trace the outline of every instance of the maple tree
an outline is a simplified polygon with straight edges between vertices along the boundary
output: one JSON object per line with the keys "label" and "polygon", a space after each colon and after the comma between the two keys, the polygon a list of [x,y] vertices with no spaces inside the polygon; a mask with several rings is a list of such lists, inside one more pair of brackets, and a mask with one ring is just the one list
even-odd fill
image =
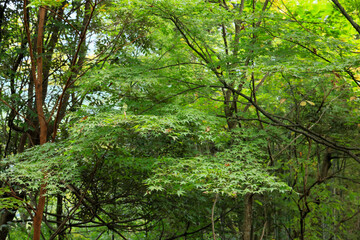
{"label": "maple tree", "polygon": [[[359,4],[355,1],[254,1],[199,0],[123,1],[119,0],[27,1],[7,0],[0,7],[1,116],[3,120],[1,184],[1,239],[23,238],[32,232],[34,239],[76,239],[81,237],[92,239],[117,237],[123,239],[175,239],[183,237],[197,239],[328,239],[333,238],[356,239],[359,219],[357,177],[360,162],[359,125]],[[32,225],[31,230],[24,228],[26,221]]]}

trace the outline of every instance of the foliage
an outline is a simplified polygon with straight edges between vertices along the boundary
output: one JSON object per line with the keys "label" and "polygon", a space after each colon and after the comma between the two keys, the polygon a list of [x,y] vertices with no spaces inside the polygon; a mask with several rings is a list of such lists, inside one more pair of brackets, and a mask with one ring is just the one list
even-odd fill
{"label": "foliage", "polygon": [[[23,201],[12,196],[8,197],[8,195],[7,197],[3,197],[1,198],[0,207],[3,209],[16,209],[20,206],[22,205]],[[3,188],[0,188],[0,193],[2,196],[7,195],[11,192],[11,190],[7,187]]]}
{"label": "foliage", "polygon": [[187,191],[191,191],[197,189],[205,194],[219,193],[233,197],[250,193],[262,194],[276,190],[282,192],[291,190],[286,184],[280,183],[276,177],[269,174],[265,169],[262,159],[267,156],[261,151],[264,151],[263,147],[266,143],[264,136],[260,133],[255,134],[249,130],[240,132],[237,137],[233,136],[234,139],[242,139],[237,141],[231,147],[223,152],[219,152],[214,156],[205,156],[192,158],[178,159],[164,158],[157,162],[157,167],[154,174],[150,179],[146,180],[150,190],[173,192],[180,196],[186,194]]}
{"label": "foliage", "polygon": [[[30,1],[25,13],[20,1],[10,0],[0,4],[0,117],[2,121],[0,149],[1,160],[0,187],[1,222],[0,237],[27,238],[41,201],[46,198],[42,233],[46,239],[112,239],[172,239],[181,238],[204,239],[216,237],[220,239],[358,239],[359,203],[358,176],[360,159],[359,126],[359,37],[356,29],[331,1],[226,1],[182,0]],[[359,22],[359,5],[356,0],[340,3],[355,22]],[[39,38],[39,6],[45,6],[44,38]],[[40,85],[35,82],[39,79],[44,79]]]}

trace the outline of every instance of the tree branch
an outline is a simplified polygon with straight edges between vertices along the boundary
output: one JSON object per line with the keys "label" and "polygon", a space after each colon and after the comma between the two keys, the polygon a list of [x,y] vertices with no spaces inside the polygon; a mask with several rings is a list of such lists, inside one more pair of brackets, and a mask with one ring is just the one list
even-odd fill
{"label": "tree branch", "polygon": [[332,1],[338,8],[341,12],[351,24],[360,35],[360,27],[352,18],[346,11],[343,7],[338,1],[339,0],[332,0]]}

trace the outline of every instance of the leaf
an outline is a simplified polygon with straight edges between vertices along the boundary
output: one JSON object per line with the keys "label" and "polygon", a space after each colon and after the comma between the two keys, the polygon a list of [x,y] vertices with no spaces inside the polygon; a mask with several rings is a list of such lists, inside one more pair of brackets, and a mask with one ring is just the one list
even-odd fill
{"label": "leaf", "polygon": [[261,206],[263,206],[263,205],[259,200],[255,200],[255,202]]}
{"label": "leaf", "polygon": [[310,101],[306,100],[306,102],[313,106],[315,105],[315,103]]}
{"label": "leaf", "polygon": [[307,102],[306,104],[306,101],[302,101],[300,104],[300,106],[306,106]]}
{"label": "leaf", "polygon": [[185,191],[181,189],[180,189],[178,190],[177,191],[177,195],[180,196],[184,195]]}

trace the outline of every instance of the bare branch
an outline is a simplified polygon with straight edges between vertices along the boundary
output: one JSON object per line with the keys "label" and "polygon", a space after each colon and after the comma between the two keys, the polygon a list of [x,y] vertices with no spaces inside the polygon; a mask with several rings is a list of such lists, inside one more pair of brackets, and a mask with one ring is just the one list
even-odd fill
{"label": "bare branch", "polygon": [[341,12],[351,24],[360,35],[360,27],[352,18],[346,11],[343,7],[338,1],[339,0],[332,0],[333,3],[338,7]]}

